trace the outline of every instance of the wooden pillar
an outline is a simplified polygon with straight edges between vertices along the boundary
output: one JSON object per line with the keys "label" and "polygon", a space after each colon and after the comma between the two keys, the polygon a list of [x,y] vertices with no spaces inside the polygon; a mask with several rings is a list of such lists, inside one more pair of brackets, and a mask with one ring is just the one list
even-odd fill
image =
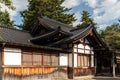
{"label": "wooden pillar", "polygon": [[74,77],[74,67],[73,69],[74,63],[74,58],[73,49],[73,45],[72,45],[70,46],[69,47],[69,52],[70,50],[68,61],[68,77],[69,79],[73,79]]}
{"label": "wooden pillar", "polygon": [[115,62],[114,61],[115,53],[113,51],[112,56],[112,76],[115,77],[116,76],[115,73]]}
{"label": "wooden pillar", "polygon": [[3,56],[3,48],[0,48],[0,80],[3,80],[3,69],[2,64],[3,62],[2,58],[3,60],[2,56],[3,58],[2,54]]}
{"label": "wooden pillar", "polygon": [[94,63],[95,71],[95,75],[97,75],[97,55],[98,54],[94,53]]}

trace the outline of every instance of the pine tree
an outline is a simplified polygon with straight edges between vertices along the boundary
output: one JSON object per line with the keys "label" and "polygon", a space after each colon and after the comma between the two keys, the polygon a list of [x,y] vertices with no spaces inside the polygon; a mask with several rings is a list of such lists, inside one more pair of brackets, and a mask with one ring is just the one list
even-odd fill
{"label": "pine tree", "polygon": [[101,30],[101,33],[100,34],[109,45],[109,47],[113,48],[114,50],[114,48],[120,51],[120,24],[119,23],[115,23],[109,26],[107,26],[105,30]]}
{"label": "pine tree", "polygon": [[87,11],[83,11],[82,14],[81,21],[82,23],[78,25],[77,26],[77,27],[84,26],[91,24],[94,26],[97,24],[93,21],[93,19],[89,17],[91,16],[90,13]]}
{"label": "pine tree", "polygon": [[14,26],[14,22],[11,20],[10,19],[9,13],[6,11],[2,12],[1,10],[0,12],[0,24],[1,26],[12,27]]}
{"label": "pine tree", "polygon": [[12,4],[12,1],[10,0],[0,0],[0,3],[3,3],[4,4],[9,8],[13,10],[15,10],[15,8]]}
{"label": "pine tree", "polygon": [[22,18],[23,16],[23,20],[24,26],[23,24],[23,29],[28,30],[30,30],[30,26],[32,26],[32,24],[31,24],[33,21],[34,20],[38,17],[41,16],[46,16],[52,19],[54,19],[61,22],[71,25],[73,21],[74,21],[76,20],[74,16],[74,14],[67,14],[67,12],[71,9],[66,8],[60,5],[65,1],[63,0],[30,0],[28,1],[29,3],[28,10],[25,10],[21,12]]}
{"label": "pine tree", "polygon": [[[14,22],[10,19],[10,17],[9,13],[5,10],[6,11],[1,11],[1,6],[0,9],[0,26],[2,26],[13,27],[14,26]],[[15,10],[15,8],[16,7],[12,6],[12,4],[11,0],[0,0],[0,3],[4,4],[10,9]]]}

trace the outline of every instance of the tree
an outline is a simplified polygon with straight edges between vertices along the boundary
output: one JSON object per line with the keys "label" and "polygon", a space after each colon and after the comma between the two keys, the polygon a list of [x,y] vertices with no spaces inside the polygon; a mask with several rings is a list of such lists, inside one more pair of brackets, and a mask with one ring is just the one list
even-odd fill
{"label": "tree", "polygon": [[4,4],[9,8],[13,10],[15,10],[15,8],[12,4],[12,1],[10,0],[0,0],[0,3],[3,3]]}
{"label": "tree", "polygon": [[[0,25],[2,26],[13,27],[14,26],[14,22],[10,19],[10,17],[9,13],[5,10],[6,11],[1,11],[1,6],[0,9]],[[16,7],[12,6],[12,4],[11,0],[0,0],[0,3],[2,3],[6,5],[9,9],[15,10],[15,8]]]}
{"label": "tree", "polygon": [[10,17],[8,12],[6,11],[2,12],[1,10],[0,13],[0,25],[2,26],[13,27],[14,25],[13,24],[14,22],[10,20]]}
{"label": "tree", "polygon": [[30,26],[32,26],[31,24],[37,17],[42,16],[46,16],[52,19],[54,19],[61,22],[71,25],[73,21],[74,21],[76,20],[74,16],[74,14],[70,14],[66,13],[71,9],[66,8],[60,5],[65,1],[63,0],[30,0],[28,1],[29,3],[28,10],[25,10],[21,12],[21,14],[23,18],[23,24],[24,22],[23,27],[23,29],[28,30],[30,30]]}
{"label": "tree", "polygon": [[77,25],[77,27],[84,26],[91,24],[93,24],[94,27],[96,24],[93,20],[93,19],[89,17],[91,16],[90,13],[87,11],[83,11],[82,14],[81,21],[82,23]]}
{"label": "tree", "polygon": [[120,50],[120,24],[119,23],[115,23],[109,26],[107,26],[105,30],[101,30],[100,34],[109,45],[109,47],[113,48],[114,50],[114,48]]}

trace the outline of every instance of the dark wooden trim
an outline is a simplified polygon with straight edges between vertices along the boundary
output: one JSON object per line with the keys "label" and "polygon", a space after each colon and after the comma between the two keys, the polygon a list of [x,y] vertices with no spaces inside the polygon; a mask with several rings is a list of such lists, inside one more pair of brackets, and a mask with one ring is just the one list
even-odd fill
{"label": "dark wooden trim", "polygon": [[74,47],[75,49],[86,50],[90,50],[90,49],[78,48]]}
{"label": "dark wooden trim", "polygon": [[23,65],[23,51],[21,51],[21,65]]}
{"label": "dark wooden trim", "polygon": [[73,80],[74,76],[74,49],[73,51],[74,47],[74,44],[72,42],[72,77],[71,77]]}
{"label": "dark wooden trim", "polygon": [[4,48],[2,48],[2,65],[4,65]]}
{"label": "dark wooden trim", "polygon": [[[77,67],[78,65],[78,43],[77,45]],[[81,58],[80,61],[81,63]]]}
{"label": "dark wooden trim", "polygon": [[32,58],[32,65],[34,65],[33,62],[33,52],[31,52]]}

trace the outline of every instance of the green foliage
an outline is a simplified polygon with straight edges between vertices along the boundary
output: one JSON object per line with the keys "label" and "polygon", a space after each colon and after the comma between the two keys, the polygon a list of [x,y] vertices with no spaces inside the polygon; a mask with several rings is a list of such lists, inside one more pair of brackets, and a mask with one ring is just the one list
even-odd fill
{"label": "green foliage", "polygon": [[120,47],[120,24],[118,23],[114,24],[113,24],[109,26],[107,26],[105,30],[101,30],[100,33],[103,38],[104,38],[107,43],[109,43],[109,46],[112,48],[119,49]]}
{"label": "green foliage", "polygon": [[[0,8],[0,25],[2,26],[13,27],[14,25],[14,23],[11,19],[10,21],[10,16],[8,12],[6,11],[1,11],[1,5]],[[13,10],[15,10],[15,8],[16,7],[12,6],[12,4],[11,0],[0,0],[0,3],[3,3],[4,4],[9,8]]]}
{"label": "green foliage", "polygon": [[30,26],[32,26],[32,23],[37,17],[42,16],[46,16],[52,19],[54,19],[61,22],[71,25],[73,21],[74,21],[76,20],[74,16],[74,14],[67,14],[67,12],[71,9],[66,8],[60,5],[65,1],[63,0],[29,0],[28,10],[25,10],[21,12],[21,14],[23,18],[24,26],[23,24],[23,29],[28,30],[30,30]]}
{"label": "green foliage", "polygon": [[77,26],[77,27],[84,26],[91,24],[93,24],[94,27],[96,24],[93,20],[93,19],[89,17],[91,16],[90,13],[87,11],[83,11],[82,14],[81,21],[82,23],[78,25]]}
{"label": "green foliage", "polygon": [[6,11],[2,12],[1,10],[0,13],[0,25],[2,26],[13,27],[13,21],[10,20],[10,17],[8,12]]}
{"label": "green foliage", "polygon": [[7,6],[9,6],[7,7],[13,10],[15,10],[15,8],[12,4],[11,0],[0,0],[0,3],[2,3],[6,5]]}

